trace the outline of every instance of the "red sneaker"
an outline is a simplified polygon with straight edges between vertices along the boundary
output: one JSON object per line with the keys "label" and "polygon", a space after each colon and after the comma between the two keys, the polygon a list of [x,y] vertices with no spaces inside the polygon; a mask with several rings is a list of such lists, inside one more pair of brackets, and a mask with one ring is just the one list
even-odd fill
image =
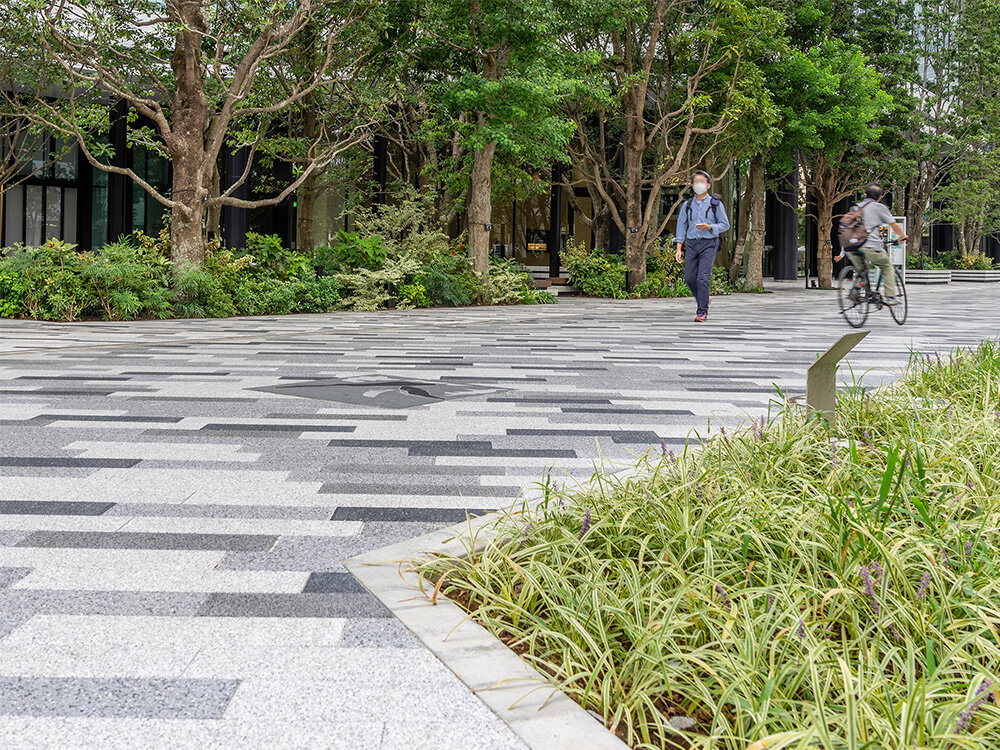
{"label": "red sneaker", "polygon": [[694,322],[706,322],[707,320],[707,314],[697,314],[695,318],[694,317]]}

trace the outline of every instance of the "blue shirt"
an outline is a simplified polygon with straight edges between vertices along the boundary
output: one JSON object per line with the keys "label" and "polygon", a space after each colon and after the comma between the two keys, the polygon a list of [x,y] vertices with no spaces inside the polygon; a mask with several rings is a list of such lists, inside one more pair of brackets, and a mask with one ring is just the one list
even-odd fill
{"label": "blue shirt", "polygon": [[[691,238],[709,239],[718,237],[730,228],[730,223],[724,207],[720,200],[714,212],[711,208],[712,198],[711,194],[706,193],[700,201],[696,196],[692,201],[690,209],[691,217],[690,228],[688,224],[688,201],[683,202],[679,208],[676,233],[677,240],[682,242]],[[709,230],[698,229],[695,225],[706,222],[712,226]]]}

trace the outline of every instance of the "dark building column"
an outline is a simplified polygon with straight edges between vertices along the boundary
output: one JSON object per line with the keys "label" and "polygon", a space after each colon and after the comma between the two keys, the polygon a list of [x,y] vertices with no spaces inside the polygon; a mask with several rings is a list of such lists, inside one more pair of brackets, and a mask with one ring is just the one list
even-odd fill
{"label": "dark building column", "polygon": [[817,250],[818,242],[817,201],[811,191],[807,191],[806,196],[805,243],[805,281],[807,288],[813,277],[818,276]]}
{"label": "dark building column", "polygon": [[[118,174],[108,173],[108,241],[113,242],[123,235],[132,233],[132,184],[128,176]],[[127,168],[131,166],[131,153],[127,143],[127,131],[128,103],[121,99],[112,108],[110,118],[109,140],[115,154],[110,164],[116,167]]]}
{"label": "dark building column", "polygon": [[795,207],[798,200],[797,173],[793,172],[780,179],[774,191],[768,191],[766,195],[765,212],[765,244],[772,248],[773,268],[773,277],[777,280],[796,280],[798,269],[798,215]]}
{"label": "dark building column", "polygon": [[373,198],[373,202],[377,204],[386,204],[387,162],[387,139],[383,136],[375,136],[373,143],[373,179],[377,186],[376,192]]}
{"label": "dark building column", "polygon": [[[831,228],[831,243],[829,247],[831,247],[835,257],[840,254],[839,241],[839,221],[840,217],[849,211],[854,204],[854,200],[851,196],[847,196],[836,203],[833,209],[833,215],[834,219]],[[833,262],[833,278],[835,281],[841,270],[850,262],[846,257],[839,261]]]}
{"label": "dark building column", "polygon": [[[250,214],[249,209],[230,206],[224,206],[222,210],[223,242],[226,247],[232,249],[242,249],[246,247],[246,235],[250,228]],[[240,178],[247,167],[250,152],[248,147],[243,147],[235,150],[227,149],[224,160],[223,191],[227,190]],[[244,200],[249,200],[249,178],[233,191],[232,197]]]}
{"label": "dark building column", "polygon": [[952,251],[955,247],[955,239],[954,226],[947,223],[936,223],[931,225],[930,229],[932,254],[935,256],[939,253]]}
{"label": "dark building column", "polygon": [[549,278],[555,278],[559,277],[561,265],[560,259],[562,220],[562,182],[563,168],[561,164],[557,163],[552,166],[552,175],[550,205],[550,218],[547,242],[549,257]]}
{"label": "dark building column", "polygon": [[996,262],[1000,261],[1000,236],[994,234],[985,238],[984,243],[984,251],[987,256]]}

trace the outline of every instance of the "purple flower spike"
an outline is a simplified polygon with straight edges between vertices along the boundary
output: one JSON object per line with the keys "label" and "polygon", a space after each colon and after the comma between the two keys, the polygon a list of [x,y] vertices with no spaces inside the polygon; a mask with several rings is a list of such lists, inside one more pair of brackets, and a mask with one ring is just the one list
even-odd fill
{"label": "purple flower spike", "polygon": [[955,734],[962,733],[968,730],[975,714],[981,706],[992,698],[992,694],[987,692],[992,685],[992,680],[986,679],[977,689],[975,694],[976,698],[968,709],[960,713],[956,726]]}
{"label": "purple flower spike", "polygon": [[731,612],[732,605],[721,583],[717,583],[715,589],[719,595],[726,610]]}
{"label": "purple flower spike", "polygon": [[767,612],[771,611],[775,603],[776,599],[773,593],[768,595],[768,599]]}
{"label": "purple flower spike", "polygon": [[873,610],[876,615],[880,613],[880,607],[875,594],[874,587],[871,575],[871,571],[868,566],[861,565],[860,574],[863,582],[866,595],[868,596],[871,602]]}
{"label": "purple flower spike", "polygon": [[931,581],[931,576],[930,572],[925,572],[922,577],[917,593],[917,601],[921,600],[925,596]]}
{"label": "purple flower spike", "polygon": [[589,530],[591,522],[591,509],[586,509],[584,518],[583,522],[578,538],[581,539],[586,535]]}
{"label": "purple flower spike", "polygon": [[804,622],[801,618],[798,623],[797,636],[800,641],[805,639],[806,631]]}
{"label": "purple flower spike", "polygon": [[880,582],[883,574],[880,564],[876,561],[871,564],[870,569],[873,576],[873,581],[876,585]]}
{"label": "purple flower spike", "polygon": [[889,629],[892,636],[894,640],[898,641],[902,641],[903,637],[902,635],[894,623],[890,621],[889,625]]}
{"label": "purple flower spike", "polygon": [[668,450],[666,446],[665,440],[661,439],[661,454],[662,456],[666,456],[668,452]]}
{"label": "purple flower spike", "polygon": [[525,528],[522,533],[522,538],[526,538],[532,530],[534,525],[530,524],[525,527]]}

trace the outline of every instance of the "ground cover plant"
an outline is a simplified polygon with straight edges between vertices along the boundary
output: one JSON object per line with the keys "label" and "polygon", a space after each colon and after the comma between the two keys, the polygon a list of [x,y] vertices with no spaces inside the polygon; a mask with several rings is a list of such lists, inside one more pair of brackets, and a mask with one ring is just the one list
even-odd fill
{"label": "ground cover plant", "polygon": [[[657,248],[646,257],[647,276],[643,281],[627,291],[627,266],[623,257],[599,248],[593,249],[578,244],[569,246],[561,255],[561,259],[568,272],[570,283],[585,295],[618,299],[659,297],[664,298],[693,296],[683,279],[684,265],[676,262],[673,251],[666,247]],[[712,268],[711,295],[723,295],[732,293],[735,289],[729,284],[725,268],[718,266]]]}
{"label": "ground cover plant", "polygon": [[547,483],[542,503],[501,518],[497,536],[477,549],[472,539],[466,556],[435,558],[421,565],[429,587],[460,602],[480,621],[635,748],[818,749],[1000,748],[1000,430],[1000,346],[990,341],[950,356],[915,356],[903,377],[892,388],[871,392],[856,386],[840,396],[836,427],[791,408],[675,455],[664,448],[648,455],[629,478],[597,477],[586,490],[566,490]]}

